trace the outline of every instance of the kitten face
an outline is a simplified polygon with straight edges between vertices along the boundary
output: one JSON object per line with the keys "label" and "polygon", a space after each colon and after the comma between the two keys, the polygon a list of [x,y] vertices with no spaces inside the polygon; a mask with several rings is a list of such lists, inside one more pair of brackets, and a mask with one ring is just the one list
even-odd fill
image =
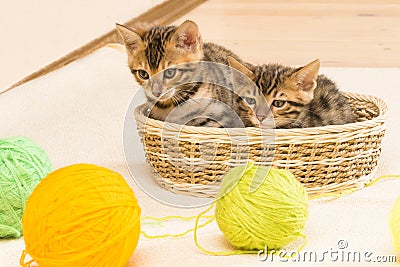
{"label": "kitten face", "polygon": [[[235,93],[240,97],[239,103],[240,109],[242,112],[241,116],[246,116],[251,123],[255,126],[264,126],[260,124],[266,121],[271,118],[269,108],[266,100],[262,92],[255,84],[251,79],[254,78],[254,74],[246,68],[240,63],[232,57],[228,57],[229,64],[232,68],[232,74],[234,89]],[[264,124],[265,128],[268,127]]]}
{"label": "kitten face", "polygon": [[[276,64],[258,66],[251,70],[243,65],[239,66],[233,64],[236,69],[239,69],[255,82],[262,92],[266,100],[267,108],[263,107],[254,108],[257,116],[260,120],[261,128],[264,120],[273,118],[275,123],[275,127],[280,128],[292,123],[298,118],[300,114],[312,100],[314,95],[314,90],[316,87],[316,80],[318,76],[319,64],[319,59],[305,66],[296,69]],[[260,112],[267,109],[267,116]],[[248,70],[243,71],[243,67]]]}
{"label": "kitten face", "polygon": [[264,96],[259,88],[243,88],[237,92],[243,100],[245,104],[246,104],[248,108],[247,113],[248,111],[248,117],[251,122],[254,126],[258,126],[262,128],[272,128],[274,127],[270,109]]}
{"label": "kitten face", "polygon": [[179,89],[173,86],[184,73],[184,69],[175,67],[177,65],[190,62],[199,61],[203,58],[202,41],[197,25],[191,21],[186,21],[178,27],[171,26],[159,27],[154,27],[146,31],[131,29],[121,25],[116,26],[125,44],[128,56],[128,64],[131,71],[137,81],[140,85],[144,86],[146,95],[150,101],[154,102],[159,101],[167,105],[171,98]]}
{"label": "kitten face", "polygon": [[[274,85],[269,84],[269,86],[262,89],[265,95],[272,112],[275,122],[277,128],[284,127],[285,125],[289,125],[295,121],[311,101],[314,95],[314,90],[316,87],[316,80],[318,76],[319,65],[319,61],[315,61],[303,67],[295,69],[288,69],[276,70],[278,74]],[[259,84],[268,84],[264,79],[268,77],[265,74],[259,82]]]}

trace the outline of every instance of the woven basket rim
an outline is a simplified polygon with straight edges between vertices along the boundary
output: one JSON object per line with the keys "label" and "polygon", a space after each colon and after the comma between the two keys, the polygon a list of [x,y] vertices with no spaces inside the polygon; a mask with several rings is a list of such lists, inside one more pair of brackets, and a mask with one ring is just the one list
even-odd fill
{"label": "woven basket rim", "polygon": [[373,103],[379,110],[379,115],[369,120],[341,125],[332,125],[316,127],[304,128],[280,129],[261,129],[256,127],[236,128],[225,128],[205,127],[181,125],[175,123],[156,120],[145,116],[143,111],[148,105],[145,103],[136,107],[134,112],[136,120],[146,125],[146,130],[157,135],[157,133],[152,131],[149,126],[159,129],[163,129],[163,133],[172,132],[179,132],[180,135],[185,134],[191,135],[194,134],[200,134],[208,136],[212,139],[212,136],[226,136],[228,132],[230,136],[243,136],[244,134],[248,136],[269,136],[274,135],[277,141],[281,137],[285,139],[295,138],[301,136],[311,136],[327,134],[335,134],[349,132],[353,132],[359,130],[364,130],[375,126],[382,126],[386,120],[388,108],[384,100],[378,97],[370,95],[366,95],[358,93],[344,92],[340,92],[348,98],[355,100],[363,101]]}

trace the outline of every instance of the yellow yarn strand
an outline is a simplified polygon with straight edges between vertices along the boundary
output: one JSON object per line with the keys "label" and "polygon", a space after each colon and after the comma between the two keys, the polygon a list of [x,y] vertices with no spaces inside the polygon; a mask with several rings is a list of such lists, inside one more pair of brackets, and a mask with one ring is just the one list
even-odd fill
{"label": "yellow yarn strand", "polygon": [[309,201],[323,198],[331,198],[329,197],[336,199],[345,196],[349,195],[357,191],[358,190],[354,188],[352,189],[346,190],[342,192],[338,193],[327,193],[321,194],[314,196],[308,198]]}
{"label": "yellow yarn strand", "polygon": [[[289,171],[259,166],[255,166],[254,162],[250,161],[246,166],[234,168],[224,177],[219,200],[196,217],[194,229],[190,229],[182,233],[173,235],[169,234],[149,237],[151,238],[180,237],[194,230],[194,242],[199,249],[208,254],[218,255],[256,254],[267,245],[273,245],[269,248],[281,248],[301,237],[306,240],[299,249],[300,250],[306,245],[307,239],[302,233],[308,216],[308,209],[307,196],[304,188]],[[215,218],[221,230],[231,243],[240,249],[230,251],[210,251],[201,246],[198,240],[197,230],[213,222]],[[232,226],[239,227],[244,235],[253,235],[238,238],[234,235],[240,235],[238,231],[231,231]],[[249,240],[248,245],[235,245],[238,239]],[[175,218],[181,218],[178,216],[172,216],[168,218],[150,218],[159,221]],[[216,205],[215,216],[205,215]],[[250,190],[254,181],[260,182],[255,190]],[[209,218],[206,222],[200,224],[200,219]],[[228,230],[234,234],[226,236]],[[235,221],[229,221],[232,214]],[[150,236],[142,231],[143,236]],[[232,242],[232,236],[237,239]],[[225,214],[220,212],[226,210]]]}
{"label": "yellow yarn strand", "polygon": [[[215,206],[215,202],[211,205],[205,210],[198,215],[196,217],[194,231],[194,241],[197,248],[203,252],[210,255],[219,256],[230,256],[234,255],[251,254],[255,254],[259,253],[259,250],[240,250],[240,249],[228,251],[212,251],[205,248],[199,243],[198,238],[197,230],[200,228],[199,225],[199,220],[203,217],[210,217],[206,215],[203,215],[209,212]],[[308,239],[303,233],[299,236],[301,237],[305,240],[302,244],[296,251],[297,252],[301,251],[307,244],[308,243]],[[216,216],[212,216],[212,221],[214,221]],[[278,255],[279,251],[272,250]],[[285,258],[291,258],[286,256],[285,256]]]}
{"label": "yellow yarn strand", "polygon": [[[186,217],[182,216],[170,215],[171,216],[160,217],[162,218],[150,216],[144,216],[141,218],[141,222],[145,224],[148,220],[153,221],[161,222],[165,222],[176,219],[184,221],[190,221],[196,219],[197,215],[196,216],[192,216]],[[210,215],[208,216],[204,216],[204,218],[210,218],[214,216]]]}
{"label": "yellow yarn strand", "polygon": [[[254,254],[259,252],[256,250],[244,250],[222,251],[212,251],[205,248],[199,243],[197,230],[200,228],[198,224],[200,219],[215,206],[215,202],[205,210],[199,214],[196,218],[194,230],[194,241],[198,249],[207,254],[212,255],[220,255],[227,256],[231,255],[248,254]],[[399,238],[393,240],[396,250],[400,252],[400,196],[391,214],[391,223],[392,235]],[[313,200],[323,198],[330,198],[328,197],[338,198],[349,195],[357,191],[354,187],[353,189],[346,190],[340,193],[328,193],[317,195],[318,196],[309,197],[309,200]],[[364,186],[367,187],[371,186],[380,181],[384,179],[396,179],[400,178],[400,175],[389,174],[387,175],[383,175],[365,184]],[[308,242],[306,235],[301,234],[300,237],[304,237],[305,241],[297,250],[297,252],[301,251],[305,247]]]}
{"label": "yellow yarn strand", "polygon": [[382,175],[379,177],[366,184],[365,183],[365,187],[367,187],[371,186],[380,181],[384,179],[399,179],[400,177],[400,175],[394,174],[389,174],[385,175]]}
{"label": "yellow yarn strand", "polygon": [[25,257],[26,259],[27,253],[25,249],[24,251],[23,249],[22,254],[20,258],[20,265],[24,267],[31,267],[32,265],[33,264],[37,266],[34,259],[31,260],[27,262],[25,262]]}
{"label": "yellow yarn strand", "polygon": [[[226,256],[244,254],[256,254],[259,252],[255,250],[243,250],[223,251],[211,251],[206,249],[202,246],[199,244],[198,239],[197,231],[200,227],[199,226],[199,221],[205,213],[209,212],[215,205],[215,201],[213,204],[209,206],[206,210],[202,212],[196,217],[194,229],[194,241],[196,245],[196,247],[205,253],[211,255],[222,256]],[[214,215],[212,220],[213,222],[215,218]]]}
{"label": "yellow yarn strand", "polygon": [[[327,198],[331,197],[336,199],[337,198],[338,198],[349,195],[359,190],[355,188],[352,188],[339,193],[326,193],[310,197],[309,196],[309,200],[321,199],[322,198]],[[362,188],[369,187],[383,180],[390,179],[400,179],[400,175],[396,174],[388,174],[386,175],[382,175],[377,178],[374,179],[367,183],[366,182]]]}
{"label": "yellow yarn strand", "polygon": [[[147,238],[151,239],[164,238],[170,238],[168,237],[177,238],[182,237],[192,232],[193,232],[194,243],[199,250],[208,255],[221,256],[226,256],[246,254],[256,254],[260,251],[256,249],[250,250],[239,249],[228,251],[214,251],[207,249],[201,245],[199,241],[198,230],[206,226],[216,220],[215,215],[205,215],[214,208],[217,202],[213,202],[209,207],[196,216],[185,217],[179,216],[168,216],[160,218],[151,216],[146,216],[141,218],[142,224],[143,225],[147,224],[147,221],[165,222],[176,219],[186,221],[195,220],[195,226],[181,233],[176,234],[150,235],[142,230],[141,234]],[[397,240],[393,240],[396,250],[400,251],[400,196],[397,202],[397,206],[393,208],[391,225],[392,234],[399,237]],[[331,197],[336,199],[345,196],[349,195],[357,191],[357,189],[353,188],[339,193],[326,193],[311,197],[307,200],[314,200],[324,198],[329,198]],[[400,175],[394,175],[390,174],[388,175],[383,175],[365,184],[364,187],[369,187],[384,179],[400,178]],[[304,241],[296,251],[299,252],[308,244],[308,238],[302,232],[297,236],[304,239]],[[240,169],[240,175],[244,174],[246,170]],[[255,165],[247,165],[247,170]],[[271,250],[275,253],[279,253],[279,250]],[[203,219],[208,219],[202,223],[199,222]],[[288,255],[284,258],[290,258]],[[394,213],[395,210],[399,212]]]}
{"label": "yellow yarn strand", "polygon": [[[147,223],[146,220],[150,220],[160,222],[166,222],[171,220],[176,219],[184,221],[190,221],[196,219],[197,216],[184,217],[182,216],[168,216],[160,218],[155,217],[151,216],[146,216],[141,218],[141,222],[143,226]],[[181,233],[173,234],[153,235],[147,234],[147,232],[143,230],[141,230],[141,234],[145,237],[149,239],[171,238],[179,238],[185,236],[190,233],[196,230],[194,229],[196,228],[191,228]],[[211,216],[205,216],[203,217],[208,219],[207,221],[197,226],[200,228],[204,227],[209,224],[214,220],[214,216],[209,215]]]}

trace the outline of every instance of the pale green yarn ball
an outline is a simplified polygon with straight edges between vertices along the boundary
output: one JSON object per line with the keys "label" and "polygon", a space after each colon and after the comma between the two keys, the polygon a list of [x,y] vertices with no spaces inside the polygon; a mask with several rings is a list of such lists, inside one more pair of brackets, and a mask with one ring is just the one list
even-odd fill
{"label": "pale green yarn ball", "polygon": [[16,238],[22,236],[22,217],[25,207],[26,202],[35,187],[51,170],[51,164],[45,152],[30,139],[23,137],[11,137],[13,138],[0,139],[0,238]]}
{"label": "pale green yarn ball", "polygon": [[308,216],[308,199],[306,191],[304,187],[294,176],[291,172],[281,169],[265,167],[266,166],[256,166],[253,162],[249,162],[246,166],[234,168],[227,173],[222,182],[222,187],[216,203],[215,213],[215,217],[219,227],[228,241],[235,247],[246,250],[261,250],[266,248],[271,249],[278,249],[283,248],[303,235]]}

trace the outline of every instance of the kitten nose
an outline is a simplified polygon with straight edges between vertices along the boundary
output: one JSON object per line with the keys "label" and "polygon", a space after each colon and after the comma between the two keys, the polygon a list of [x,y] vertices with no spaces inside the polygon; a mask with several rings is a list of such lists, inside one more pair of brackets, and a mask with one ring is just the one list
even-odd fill
{"label": "kitten nose", "polygon": [[258,120],[261,122],[266,119],[272,115],[268,108],[261,104],[261,105],[256,107],[255,113]]}
{"label": "kitten nose", "polygon": [[257,119],[261,122],[267,117],[265,116],[257,116]]}
{"label": "kitten nose", "polygon": [[160,96],[162,92],[158,90],[154,90],[153,88],[152,93],[155,97],[159,97]]}
{"label": "kitten nose", "polygon": [[156,97],[157,97],[161,96],[162,92],[162,89],[160,84],[156,83],[155,82],[152,86],[152,94]]}

